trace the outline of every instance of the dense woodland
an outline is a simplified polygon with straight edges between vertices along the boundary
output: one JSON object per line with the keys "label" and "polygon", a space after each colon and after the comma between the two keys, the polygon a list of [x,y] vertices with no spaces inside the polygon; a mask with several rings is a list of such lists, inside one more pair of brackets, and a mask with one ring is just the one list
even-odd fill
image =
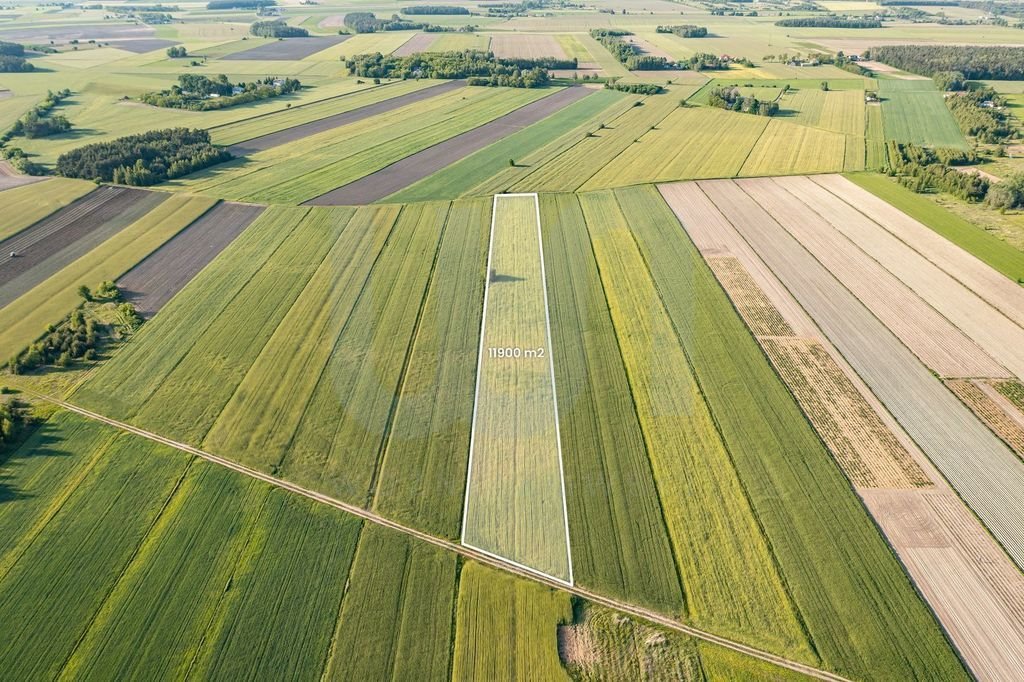
{"label": "dense woodland", "polygon": [[926,192],[939,191],[946,192],[966,201],[982,201],[991,187],[987,179],[977,174],[958,171],[955,167],[976,163],[980,160],[975,152],[944,148],[931,149],[912,144],[889,141],[887,144],[888,174],[898,177],[901,184],[916,192]]}
{"label": "dense woodland", "polygon": [[250,32],[253,36],[272,38],[284,38],[309,37],[308,31],[300,27],[290,26],[282,20],[273,20],[271,21],[261,21],[253,23],[250,27]]}
{"label": "dense woodland", "polygon": [[276,0],[210,0],[206,6],[208,10],[252,9],[257,9],[274,6],[276,5]]}
{"label": "dense woodland", "polygon": [[708,31],[706,27],[694,25],[674,25],[670,26],[658,26],[656,30],[659,33],[673,34],[679,37],[686,38],[700,38],[708,36]]}
{"label": "dense woodland", "polygon": [[24,46],[20,44],[0,41],[0,72],[6,73],[19,72],[26,72],[34,70],[34,66],[24,58]]}
{"label": "dense woodland", "polygon": [[441,30],[446,30],[441,27],[434,27],[429,24],[405,20],[395,13],[390,19],[379,19],[371,12],[351,12],[346,14],[343,21],[344,25],[356,33],[368,33],[386,31],[411,30],[427,30],[432,33]]}
{"label": "dense woodland", "polygon": [[179,83],[168,90],[141,95],[140,101],[153,106],[201,111],[217,110],[292,93],[301,88],[301,81],[291,78],[279,79],[269,76],[259,81],[232,83],[222,74],[213,79],[197,74],[183,74],[179,76]]}
{"label": "dense woodland", "polygon": [[507,85],[511,87],[541,87],[549,82],[547,69],[572,69],[577,67],[576,60],[543,59],[539,60],[515,59],[498,59],[492,53],[468,50],[460,52],[422,53],[404,57],[386,56],[379,53],[355,56],[345,61],[350,75],[373,78],[427,78],[446,79],[467,78],[471,85]]}
{"label": "dense woodland", "polygon": [[226,150],[212,146],[208,131],[196,129],[174,128],[148,132],[84,146],[60,155],[56,163],[57,174],[67,177],[142,186],[157,184],[230,159],[232,155]]}
{"label": "dense woodland", "polygon": [[980,142],[990,144],[1001,144],[1016,136],[1016,127],[1006,110],[1006,100],[990,88],[980,88],[947,98],[947,104],[962,131]]}
{"label": "dense woodland", "polygon": [[434,5],[420,5],[402,8],[401,13],[409,16],[414,15],[471,15],[469,8],[458,6]]}
{"label": "dense woodland", "polygon": [[940,72],[960,72],[967,80],[1024,80],[1024,47],[994,46],[983,46],[904,45],[874,47],[864,56],[900,69],[927,76],[932,76]]}
{"label": "dense woodland", "polygon": [[712,89],[707,103],[711,106],[732,111],[764,116],[775,116],[779,110],[779,104],[775,101],[769,101],[759,100],[755,97],[743,95],[738,87],[725,87]]}
{"label": "dense woodland", "polygon": [[782,27],[805,27],[828,28],[863,29],[881,28],[882,24],[880,20],[868,18],[840,16],[810,16],[808,17],[795,17],[778,20],[774,25]]}

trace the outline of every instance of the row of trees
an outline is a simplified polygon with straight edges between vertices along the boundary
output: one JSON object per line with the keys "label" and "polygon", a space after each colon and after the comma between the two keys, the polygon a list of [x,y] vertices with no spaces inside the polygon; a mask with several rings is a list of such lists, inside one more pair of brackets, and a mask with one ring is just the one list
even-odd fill
{"label": "row of trees", "polygon": [[708,104],[714,107],[745,113],[763,116],[775,116],[779,110],[778,102],[760,100],[752,96],[744,96],[738,87],[714,88],[709,95]]}
{"label": "row of trees", "polygon": [[795,17],[778,20],[774,24],[781,27],[805,27],[828,28],[865,29],[882,28],[882,22],[872,18],[832,15],[822,16]]}
{"label": "row of trees", "polygon": [[210,0],[207,4],[207,10],[252,9],[258,9],[275,6],[277,0]]}
{"label": "row of trees", "polygon": [[445,79],[468,78],[471,84],[484,85],[508,85],[512,87],[538,87],[548,84],[547,70],[554,68],[572,69],[577,67],[577,60],[538,59],[498,59],[492,53],[469,50],[461,52],[423,53],[403,57],[387,56],[378,53],[357,55],[345,60],[350,75],[372,78],[426,78]]}
{"label": "row of trees", "polygon": [[925,148],[913,144],[891,141],[887,142],[887,174],[898,177],[901,184],[916,192],[942,191],[967,201],[980,201],[985,198],[990,188],[990,182],[979,174],[961,172],[952,167],[977,163],[979,159],[975,152],[948,148]]}
{"label": "row of trees", "polygon": [[309,37],[308,31],[304,28],[288,25],[284,20],[272,20],[270,21],[260,21],[253,23],[250,27],[250,33],[256,37],[279,38]]}
{"label": "row of trees", "polygon": [[154,106],[202,111],[217,110],[292,93],[301,88],[301,81],[291,78],[280,79],[270,76],[258,81],[232,83],[222,74],[213,79],[198,74],[183,74],[179,76],[179,82],[170,89],[142,95],[140,101]]}
{"label": "row of trees", "polygon": [[966,80],[1024,80],[1024,48],[1005,46],[981,46],[901,45],[875,47],[866,52],[865,57],[888,64],[900,69],[928,76],[943,72],[959,72]]}
{"label": "row of trees", "polygon": [[6,144],[12,137],[21,136],[31,139],[44,137],[68,131],[72,126],[69,120],[64,116],[51,114],[52,110],[72,94],[69,89],[65,89],[57,92],[48,91],[47,96],[13,124],[11,128],[0,137],[0,144]]}
{"label": "row of trees", "polygon": [[357,33],[368,33],[386,31],[411,30],[422,30],[428,28],[428,24],[410,21],[403,19],[397,14],[393,14],[390,19],[378,19],[373,12],[352,12],[345,15],[343,22],[346,27]]}
{"label": "row of trees", "polygon": [[706,27],[694,25],[674,25],[670,26],[658,26],[656,30],[659,33],[663,33],[672,34],[682,38],[700,38],[708,36],[708,31]]}
{"label": "row of trees", "polygon": [[402,13],[409,16],[416,15],[470,15],[471,13],[468,8],[460,6],[436,5],[419,5],[407,7],[402,9]]}
{"label": "row of trees", "polygon": [[607,81],[604,88],[634,94],[653,95],[665,92],[665,88],[660,85],[652,83],[622,83],[615,81]]}
{"label": "row of trees", "polygon": [[148,132],[84,146],[60,155],[56,163],[57,174],[67,177],[144,186],[166,181],[230,159],[232,155],[226,150],[213,146],[207,130],[174,128]]}

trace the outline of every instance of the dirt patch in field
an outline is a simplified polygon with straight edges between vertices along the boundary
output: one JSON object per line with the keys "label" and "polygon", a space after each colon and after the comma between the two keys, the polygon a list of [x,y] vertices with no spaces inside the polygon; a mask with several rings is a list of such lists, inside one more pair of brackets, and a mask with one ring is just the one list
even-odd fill
{"label": "dirt patch in field", "polygon": [[284,39],[264,44],[239,52],[231,53],[220,58],[221,61],[248,60],[289,61],[300,60],[338,44],[348,39],[351,35],[335,35]]}
{"label": "dirt patch in field", "polygon": [[38,182],[45,180],[45,177],[29,176],[18,173],[6,160],[0,160],[0,191]]}
{"label": "dirt patch in field", "polygon": [[499,34],[492,35],[491,44],[491,51],[499,58],[522,59],[537,59],[547,57],[562,59],[568,59],[568,57],[560,44],[554,36],[548,35],[516,34]]}
{"label": "dirt patch in field", "polygon": [[120,279],[118,283],[127,300],[132,302],[143,316],[151,317],[189,282],[266,209],[262,206],[222,202],[206,213],[159,248]]}
{"label": "dirt patch in field", "polygon": [[236,156],[250,154],[295,141],[306,137],[342,126],[460,88],[465,86],[465,81],[451,81],[426,88],[334,115],[264,135],[239,143],[228,148]]}
{"label": "dirt patch in field", "polygon": [[954,169],[964,174],[977,176],[985,179],[994,184],[1003,181],[1000,177],[981,169],[972,167],[954,166]]}
{"label": "dirt patch in field", "polygon": [[[145,214],[167,198],[168,194],[118,187],[102,187],[0,243],[0,306],[6,305]],[[13,251],[17,257],[10,258]]]}
{"label": "dirt patch in field", "polygon": [[411,155],[376,172],[306,202],[305,205],[362,205],[380,200],[430,175],[502,138],[520,130],[593,93],[589,88],[570,87],[531,103],[490,122]]}
{"label": "dirt patch in field", "polygon": [[761,344],[843,470],[856,486],[874,488],[910,488],[930,485],[928,478],[868,404],[821,344],[814,340],[800,339],[761,338]]}
{"label": "dirt patch in field", "polygon": [[1024,456],[1024,414],[1016,410],[1011,403],[992,386],[983,382],[967,380],[952,380],[946,382],[948,387],[997,435],[1019,454]]}
{"label": "dirt patch in field", "polygon": [[794,331],[752,278],[737,258],[730,256],[706,257],[708,263],[715,275],[754,334],[758,336],[794,336]]}
{"label": "dirt patch in field", "polygon": [[344,24],[344,15],[333,15],[326,17],[318,22],[318,27],[323,28],[341,28]]}
{"label": "dirt patch in field", "polygon": [[395,56],[399,57],[410,56],[414,54],[427,51],[431,45],[435,42],[438,34],[426,33],[417,33],[392,53]]}

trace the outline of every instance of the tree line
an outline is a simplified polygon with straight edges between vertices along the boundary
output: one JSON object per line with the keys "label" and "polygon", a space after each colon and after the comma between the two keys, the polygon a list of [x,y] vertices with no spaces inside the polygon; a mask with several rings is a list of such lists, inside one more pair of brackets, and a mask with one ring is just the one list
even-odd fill
{"label": "tree line", "polygon": [[775,26],[786,27],[844,28],[849,29],[869,29],[882,27],[882,22],[876,19],[869,18],[829,15],[825,16],[793,17],[779,20],[775,22]]}
{"label": "tree line", "polygon": [[900,184],[916,192],[943,191],[966,201],[982,201],[991,187],[989,181],[978,174],[961,172],[950,166],[963,166],[979,162],[976,152],[945,148],[929,149],[912,144],[889,141],[887,145],[887,173],[898,178]]}
{"label": "tree line", "polygon": [[63,115],[51,115],[51,111],[72,94],[69,89],[64,89],[58,92],[48,91],[43,101],[36,105],[14,123],[0,138],[0,145],[4,145],[14,137],[21,136],[31,139],[39,138],[68,131],[72,126],[69,120]]}
{"label": "tree line", "polygon": [[388,19],[379,19],[373,12],[352,12],[345,15],[343,22],[346,27],[356,33],[369,33],[387,31],[414,30],[422,30],[428,32],[453,32],[458,30],[454,27],[446,27],[420,22],[410,21],[394,14]]}
{"label": "tree line", "polygon": [[980,142],[988,144],[1002,144],[1017,136],[1017,130],[1005,108],[1007,104],[1006,99],[990,88],[976,88],[978,89],[947,97],[946,102],[959,126],[965,134],[975,138]]}
{"label": "tree line", "polygon": [[865,57],[907,71],[931,77],[940,72],[958,72],[968,80],[1024,80],[1024,48],[1007,46],[956,46],[934,45],[875,46],[865,53]]}
{"label": "tree line", "polygon": [[549,84],[548,69],[572,69],[577,67],[577,60],[541,59],[498,59],[490,52],[468,50],[460,52],[422,53],[403,57],[387,56],[378,53],[357,55],[345,60],[350,75],[373,78],[397,78],[401,79],[418,78],[450,79],[467,78],[470,85],[507,85],[511,87],[539,87]]}
{"label": "tree line", "polygon": [[672,25],[670,26],[657,26],[656,32],[661,33],[672,34],[682,38],[700,38],[708,36],[708,31],[706,27],[694,25]]}
{"label": "tree line", "polygon": [[301,83],[298,79],[290,78],[280,79],[270,76],[251,82],[231,83],[223,73],[212,79],[202,75],[192,74],[183,74],[178,77],[179,82],[169,89],[140,96],[140,101],[153,106],[201,111],[218,110],[242,104],[268,99],[295,92],[301,88]]}
{"label": "tree line", "polygon": [[269,7],[276,6],[276,0],[210,0],[207,4],[206,9],[211,10],[246,9],[259,9]]}
{"label": "tree line", "polygon": [[419,5],[402,8],[401,13],[409,16],[416,15],[471,15],[470,11],[467,7],[440,5]]}
{"label": "tree line", "polygon": [[760,100],[752,96],[744,96],[738,87],[722,87],[711,90],[708,100],[708,104],[713,107],[739,112],[763,116],[775,116],[779,110],[779,104],[773,100]]}
{"label": "tree line", "polygon": [[0,41],[0,72],[7,73],[28,72],[34,70],[34,65],[27,61],[24,56],[25,49],[22,44]]}
{"label": "tree line", "polygon": [[233,158],[228,151],[212,145],[208,131],[196,129],[172,128],[122,137],[110,141],[90,144],[61,154],[56,161],[56,173],[66,177],[141,186],[147,186],[185,175]]}
{"label": "tree line", "polygon": [[592,29],[590,33],[592,37],[605,47],[616,59],[630,70],[663,70],[675,68],[675,64],[664,58],[642,54],[636,45],[628,41],[624,40],[624,36],[633,35],[628,31],[613,29]]}
{"label": "tree line", "polygon": [[304,28],[288,25],[284,20],[272,20],[270,21],[258,21],[253,23],[250,27],[250,33],[256,37],[281,38],[309,37],[308,31]]}

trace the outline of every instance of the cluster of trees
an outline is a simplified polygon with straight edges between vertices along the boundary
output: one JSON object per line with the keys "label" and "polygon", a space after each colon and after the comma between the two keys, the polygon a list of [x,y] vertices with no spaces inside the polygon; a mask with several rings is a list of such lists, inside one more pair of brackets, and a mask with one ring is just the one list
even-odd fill
{"label": "cluster of trees", "polygon": [[502,2],[480,3],[479,7],[487,11],[487,16],[507,18],[517,16],[526,16],[530,10],[542,9],[547,7],[551,4],[546,0],[525,0],[521,2]]}
{"label": "cluster of trees", "polygon": [[22,374],[44,366],[69,367],[78,359],[90,361],[96,358],[100,337],[98,326],[92,317],[87,318],[81,309],[77,309],[58,325],[51,325],[44,336],[10,360],[8,366],[12,374]]}
{"label": "cluster of trees", "polygon": [[143,23],[151,25],[164,24],[171,24],[174,18],[168,13],[156,12],[141,12],[136,15]]}
{"label": "cluster of trees", "polygon": [[872,18],[833,15],[821,16],[795,17],[778,20],[774,24],[781,27],[803,27],[861,29],[882,28],[882,22]]}
{"label": "cluster of trees", "polygon": [[8,389],[2,388],[0,392],[0,446],[14,441],[27,421],[26,411],[18,401],[7,395]]}
{"label": "cluster of trees", "polygon": [[671,26],[658,26],[656,30],[659,33],[673,34],[682,38],[700,38],[708,36],[708,31],[706,27],[694,25],[673,25]]}
{"label": "cluster of trees", "polygon": [[947,104],[962,131],[983,143],[994,144],[1002,143],[1016,136],[1016,129],[1005,110],[1006,102],[1000,95],[990,88],[980,88],[975,90],[946,98]]}
{"label": "cluster of trees", "polygon": [[954,71],[941,71],[932,75],[932,79],[940,90],[953,92],[962,91],[967,88],[967,80],[962,72]]}
{"label": "cluster of trees", "polygon": [[144,186],[175,178],[233,158],[228,151],[211,145],[208,131],[196,129],[173,128],[132,135],[105,142],[90,144],[60,155],[56,163],[56,172],[66,177]]}
{"label": "cluster of trees", "polygon": [[142,95],[140,99],[143,103],[166,108],[175,108],[199,111],[219,110],[233,106],[276,97],[296,91],[301,88],[301,81],[291,78],[280,79],[270,76],[258,81],[232,83],[222,74],[213,79],[197,74],[183,74],[179,76],[179,83],[166,90]]}
{"label": "cluster of trees", "polygon": [[471,15],[469,8],[458,6],[434,5],[418,5],[407,7],[402,9],[402,14],[409,15]]}
{"label": "cluster of trees", "polygon": [[1005,178],[1000,182],[991,185],[986,196],[986,204],[993,208],[1000,209],[1012,209],[1024,207],[1024,173],[1018,173]]}
{"label": "cluster of trees", "polygon": [[967,201],[979,201],[985,198],[990,188],[989,181],[978,174],[961,172],[950,166],[961,166],[976,163],[980,160],[975,152],[948,148],[929,149],[912,144],[889,141],[887,144],[888,174],[899,178],[900,183],[916,192],[942,191]]}
{"label": "cluster of trees", "polygon": [[865,53],[865,57],[882,62],[903,70],[929,76],[942,72],[959,72],[968,80],[1024,80],[1024,47],[991,46],[902,45],[874,47]]}
{"label": "cluster of trees", "polygon": [[709,70],[719,70],[728,69],[730,63],[734,61],[745,66],[754,66],[747,58],[733,59],[724,56],[720,56],[709,53],[696,53],[687,60],[679,64],[680,68],[698,71]]}
{"label": "cluster of trees", "polygon": [[386,31],[413,30],[423,30],[427,32],[446,32],[456,30],[451,27],[445,27],[424,23],[410,21],[402,18],[398,14],[393,14],[390,19],[379,19],[371,12],[353,12],[345,15],[343,22],[345,26],[356,33],[368,33]]}
{"label": "cluster of trees", "polygon": [[605,83],[605,88],[618,91],[634,94],[654,95],[665,92],[665,88],[660,85],[651,83],[628,83],[612,82],[610,81]]}
{"label": "cluster of trees", "polygon": [[0,73],[23,72],[34,71],[34,66],[24,58],[24,54],[25,50],[22,44],[0,41]]}
{"label": "cluster of trees", "polygon": [[780,108],[776,101],[763,101],[751,96],[744,96],[738,87],[724,87],[716,88],[710,93],[708,102],[710,106],[740,112],[764,116],[773,116],[777,114]]}
{"label": "cluster of trees", "polygon": [[277,0],[210,0],[206,6],[208,10],[252,9],[258,9],[275,6]]}
{"label": "cluster of trees", "polygon": [[350,75],[372,78],[426,78],[445,79],[468,78],[471,84],[486,85],[508,85],[512,87],[538,87],[548,83],[547,69],[556,68],[576,69],[577,60],[538,59],[498,59],[492,53],[468,50],[459,52],[423,53],[403,57],[387,56],[377,53],[353,56],[345,61]]}
{"label": "cluster of trees", "polygon": [[21,136],[31,139],[44,137],[68,131],[72,127],[70,121],[63,115],[51,115],[51,111],[65,99],[71,95],[70,90],[65,89],[57,92],[48,91],[46,98],[17,120],[7,132],[0,136],[0,144],[6,144],[12,137]]}
{"label": "cluster of trees", "polygon": [[184,46],[173,46],[168,48],[166,52],[169,58],[184,58],[188,57],[187,50]]}
{"label": "cluster of trees", "polygon": [[271,21],[257,21],[250,26],[250,33],[255,36],[273,38],[282,38],[309,37],[308,31],[303,28],[289,25],[282,20],[273,20]]}

